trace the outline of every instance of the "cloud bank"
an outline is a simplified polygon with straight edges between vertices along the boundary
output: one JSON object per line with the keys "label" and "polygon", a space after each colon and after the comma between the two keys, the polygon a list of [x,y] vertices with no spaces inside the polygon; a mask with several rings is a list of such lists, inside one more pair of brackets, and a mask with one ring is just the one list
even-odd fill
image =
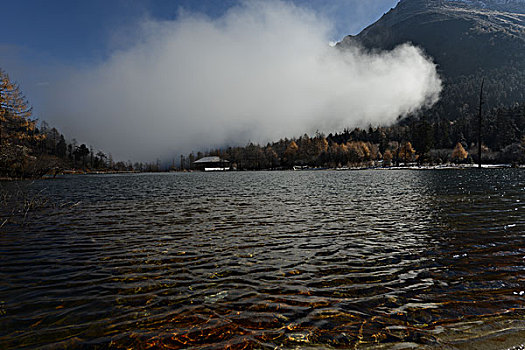
{"label": "cloud bank", "polygon": [[300,135],[318,130],[326,132],[359,125],[392,123],[397,117],[436,103],[442,86],[434,64],[416,47],[403,45],[389,52],[367,54],[356,47],[343,52],[328,45],[330,29],[328,22],[309,11],[281,1],[249,1],[229,10],[222,18],[214,19],[189,13],[181,14],[176,21],[143,21],[132,45],[114,52],[109,59],[93,67],[70,73],[50,90],[46,105],[46,115],[53,115],[55,124],[69,131],[80,140],[86,140],[114,154],[116,159],[149,160],[224,145],[244,144],[249,141],[262,142]]}

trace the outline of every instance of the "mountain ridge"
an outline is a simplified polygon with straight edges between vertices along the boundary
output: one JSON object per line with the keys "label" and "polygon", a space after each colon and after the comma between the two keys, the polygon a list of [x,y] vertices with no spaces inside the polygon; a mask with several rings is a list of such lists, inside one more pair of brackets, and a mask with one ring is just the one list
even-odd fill
{"label": "mountain ridge", "polygon": [[435,62],[444,82],[444,88],[441,101],[427,114],[442,115],[452,120],[459,113],[475,113],[481,80],[486,79],[487,101],[491,107],[512,106],[525,100],[525,0],[401,0],[396,7],[387,12],[377,21],[355,36],[346,36],[337,46],[342,49],[351,46],[359,46],[366,50],[389,50],[404,43],[411,43],[423,49]]}
{"label": "mountain ridge", "polygon": [[511,12],[525,14],[525,0],[444,0],[450,2],[457,2],[465,4],[465,5],[480,8],[496,10],[501,11]]}
{"label": "mountain ridge", "polygon": [[[356,36],[347,36],[340,43],[342,47],[358,44],[368,49],[376,49],[391,50],[396,46],[406,42],[410,42],[421,47],[441,65],[447,70],[456,70],[460,73],[476,68],[476,65],[486,66],[487,63],[496,66],[515,58],[507,50],[498,52],[495,41],[517,47],[510,52],[517,52],[519,58],[525,57],[525,14],[506,12],[466,5],[460,0],[402,0],[396,7],[387,13],[378,21],[365,29]],[[468,66],[458,67],[458,57]],[[483,61],[470,63],[475,55]],[[478,41],[472,45],[473,40]]]}

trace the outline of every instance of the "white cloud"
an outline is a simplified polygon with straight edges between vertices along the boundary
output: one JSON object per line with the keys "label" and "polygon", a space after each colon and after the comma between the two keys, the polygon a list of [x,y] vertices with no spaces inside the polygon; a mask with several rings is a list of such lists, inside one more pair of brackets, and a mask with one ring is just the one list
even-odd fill
{"label": "white cloud", "polygon": [[224,17],[213,20],[202,16],[184,15],[176,21],[149,21],[142,23],[139,37],[131,47],[113,53],[106,62],[67,76],[52,92],[48,99],[46,115],[53,115],[56,123],[73,133],[78,138],[97,145],[122,159],[148,160],[218,145],[244,143],[248,141],[263,142],[319,130],[327,132],[350,126],[371,123],[391,123],[399,116],[435,102],[442,87],[433,63],[414,46],[402,45],[391,52],[368,54],[356,48],[343,52],[328,45],[330,26],[310,11],[279,1],[250,1],[231,9]]}

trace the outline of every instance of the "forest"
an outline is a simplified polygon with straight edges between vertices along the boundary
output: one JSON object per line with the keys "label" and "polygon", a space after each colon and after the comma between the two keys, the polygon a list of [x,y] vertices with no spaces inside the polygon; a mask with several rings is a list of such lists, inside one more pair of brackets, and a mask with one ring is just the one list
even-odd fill
{"label": "forest", "polygon": [[[193,161],[204,156],[217,156],[230,161],[234,168],[241,170],[309,168],[365,167],[413,165],[469,164],[478,162],[479,109],[480,82],[485,81],[485,89],[483,93],[482,128],[481,132],[482,148],[482,162],[486,164],[503,164],[515,166],[525,165],[525,104],[522,91],[516,88],[523,77],[523,72],[508,69],[498,74],[490,73],[486,79],[482,72],[466,76],[445,80],[441,100],[433,107],[417,114],[400,119],[391,126],[368,126],[368,128],[348,128],[340,132],[325,135],[318,132],[312,136],[306,134],[298,138],[284,139],[264,145],[249,144],[243,147],[231,147],[212,149],[205,152],[192,153],[181,158],[181,169],[194,169]],[[466,99],[461,101],[463,95]]]}
{"label": "forest", "polygon": [[160,168],[159,164],[135,164],[113,161],[112,155],[83,144],[78,144],[74,138],[68,140],[54,127],[49,126],[44,120],[39,124],[32,114],[32,108],[23,93],[18,84],[12,81],[4,70],[0,69],[0,178],[9,179],[32,178],[40,178],[46,175],[51,176],[66,173],[129,171],[139,168],[143,171],[158,171]]}
{"label": "forest", "polygon": [[[262,146],[251,143],[243,147],[231,147],[215,149],[204,153],[190,154],[182,158],[181,169],[193,169],[193,161],[204,156],[218,156],[231,162],[235,169],[244,170],[307,168],[371,167],[384,166],[460,164],[478,163],[477,150],[477,118],[464,118],[453,121],[444,120],[437,122],[429,122],[423,117],[419,118],[409,118],[389,127],[377,127],[346,129],[342,132],[326,135],[317,132],[313,137],[306,134],[298,138],[284,139]],[[484,116],[482,132],[482,162],[489,164],[507,164],[516,166],[525,164],[525,104],[512,108],[501,108],[492,110]]]}
{"label": "forest", "polygon": [[[129,171],[148,172],[180,170],[193,170],[195,160],[205,156],[218,156],[229,161],[238,170],[362,167],[416,165],[463,164],[477,162],[478,121],[475,113],[466,112],[455,119],[435,117],[435,110],[431,111],[432,117],[423,115],[404,118],[391,126],[370,126],[366,128],[346,129],[338,133],[307,135],[260,145],[251,143],[245,146],[229,146],[180,156],[180,162],[168,164],[156,160],[148,163],[115,162],[110,154],[85,144],[80,144],[73,138],[69,140],[54,127],[49,126],[44,120],[40,123],[32,116],[32,109],[18,85],[10,80],[8,74],[0,69],[0,178],[37,178],[67,173],[104,172],[125,172]],[[525,164],[525,104],[518,104],[508,108],[493,108],[483,114],[482,141],[482,163],[501,163],[515,165]]]}

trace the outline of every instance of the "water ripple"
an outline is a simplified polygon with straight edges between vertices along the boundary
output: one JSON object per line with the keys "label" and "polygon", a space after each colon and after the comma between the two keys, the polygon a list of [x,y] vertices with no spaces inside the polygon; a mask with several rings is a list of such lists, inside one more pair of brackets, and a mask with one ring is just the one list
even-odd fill
{"label": "water ripple", "polygon": [[[471,170],[455,171],[256,172],[247,173],[85,176],[25,184],[27,193],[47,193],[53,205],[37,209],[21,221],[15,217],[0,230],[0,347],[8,349],[48,347],[53,348],[195,348],[220,349],[338,347],[373,348],[412,346],[476,348],[487,346],[505,335],[507,349],[522,342],[525,326],[522,321],[525,313],[525,250],[523,243],[525,228],[525,174],[519,170]],[[20,191],[21,184],[2,183],[2,191]]]}

